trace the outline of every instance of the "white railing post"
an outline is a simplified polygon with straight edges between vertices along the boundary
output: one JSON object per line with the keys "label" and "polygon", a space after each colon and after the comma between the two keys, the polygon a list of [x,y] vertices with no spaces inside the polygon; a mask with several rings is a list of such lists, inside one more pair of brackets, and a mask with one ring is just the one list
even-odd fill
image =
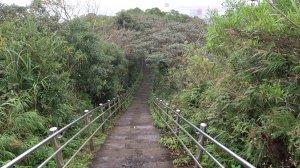
{"label": "white railing post", "polygon": [[107,100],[108,102],[108,110],[109,114],[110,114],[112,110],[111,109],[111,100]]}
{"label": "white railing post", "polygon": [[[203,151],[200,146],[197,145],[197,154],[196,158],[199,162],[200,163],[201,163],[203,152]],[[203,147],[204,142],[205,138],[199,131],[198,133],[199,135],[198,140],[199,144]],[[203,132],[207,132],[206,131],[207,124],[205,123],[201,123],[199,129],[203,131]],[[195,168],[199,168],[196,163]]]}
{"label": "white railing post", "polygon": [[102,124],[101,130],[102,128],[102,133],[106,132],[105,131],[105,123],[104,125],[105,118],[105,114],[102,112],[104,112],[104,108],[102,103],[99,104],[100,108],[100,116],[101,114],[100,120],[100,124]]}
{"label": "white railing post", "polygon": [[[55,155],[55,159],[57,168],[63,168],[64,164],[63,155],[62,156],[62,151],[60,151]],[[59,138],[57,135],[53,137],[52,141],[52,145],[55,151],[56,151],[61,147]],[[56,131],[57,133],[57,127],[52,127],[51,129],[50,127],[50,131],[53,135]]]}
{"label": "white railing post", "polygon": [[[90,151],[93,151],[94,150],[94,146],[93,137],[91,137],[89,141],[90,145]],[[88,135],[89,137],[93,134],[92,133],[91,125],[89,125],[87,128]],[[88,116],[87,114],[85,118],[86,124],[86,125],[90,124],[90,115],[89,113]],[[90,110],[84,110],[84,112],[86,115],[89,111]]]}
{"label": "white railing post", "polygon": [[180,123],[179,116],[180,111],[181,110],[177,109],[175,114],[175,118],[176,122],[175,132],[178,137],[179,134],[179,121]]}
{"label": "white railing post", "polygon": [[116,104],[116,98],[113,98],[113,103],[114,109],[113,107],[114,111],[114,115],[116,116],[117,115],[116,112],[117,107]]}

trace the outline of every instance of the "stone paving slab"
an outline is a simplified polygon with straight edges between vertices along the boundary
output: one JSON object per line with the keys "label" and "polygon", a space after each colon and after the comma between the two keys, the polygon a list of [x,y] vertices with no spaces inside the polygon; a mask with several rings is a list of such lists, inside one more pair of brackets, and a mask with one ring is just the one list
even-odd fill
{"label": "stone paving slab", "polygon": [[143,82],[132,104],[120,117],[117,121],[114,127],[107,138],[106,142],[101,146],[100,150],[89,167],[92,168],[173,168],[172,160],[169,155],[168,150],[158,143],[160,137],[159,130],[154,127],[152,123],[153,121],[147,107],[147,97],[151,87],[149,74],[145,74]]}

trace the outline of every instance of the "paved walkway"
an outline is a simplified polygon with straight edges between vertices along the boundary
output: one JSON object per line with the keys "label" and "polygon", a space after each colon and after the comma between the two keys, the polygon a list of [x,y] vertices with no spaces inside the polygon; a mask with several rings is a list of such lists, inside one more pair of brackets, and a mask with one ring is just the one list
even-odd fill
{"label": "paved walkway", "polygon": [[151,85],[150,82],[150,75],[146,73],[141,86],[131,106],[125,111],[117,121],[115,126],[110,133],[104,145],[102,145],[100,150],[89,168],[172,168],[173,165],[168,152],[165,148],[158,143],[160,138],[159,131],[153,126],[152,121],[153,121],[147,107],[147,97],[149,93]]}

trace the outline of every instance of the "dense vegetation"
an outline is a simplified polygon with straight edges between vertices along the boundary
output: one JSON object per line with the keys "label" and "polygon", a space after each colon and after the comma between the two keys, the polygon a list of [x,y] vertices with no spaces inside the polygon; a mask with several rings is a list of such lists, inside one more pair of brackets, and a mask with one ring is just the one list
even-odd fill
{"label": "dense vegetation", "polygon": [[[243,0],[237,1],[229,0],[225,3],[227,10],[224,15],[211,14],[211,22],[207,25],[200,19],[181,14],[176,11],[164,12],[156,8],[143,11],[137,8],[119,12],[115,17],[101,16],[92,13],[73,19],[66,19],[60,10],[51,11],[57,4],[35,0],[29,8],[0,4],[0,149],[0,165],[13,158],[49,134],[48,128],[52,126],[61,127],[82,113],[84,109],[92,108],[96,104],[112,97],[130,87],[137,76],[142,61],[144,60],[154,68],[154,93],[182,110],[182,114],[197,125],[201,122],[209,123],[208,132],[225,145],[258,167],[298,167],[300,158],[300,104],[300,89],[299,85],[300,63],[300,15],[299,0],[275,0],[271,3],[263,2],[254,6],[247,5]],[[180,146],[176,139],[167,135],[162,138],[161,142],[170,148],[178,150],[181,158],[176,158],[175,162],[179,164],[191,162],[190,158],[182,157]],[[23,165],[35,165],[45,158],[53,150],[49,147],[45,147],[23,163]],[[237,167],[236,163],[208,143],[208,149],[229,167]],[[210,162],[206,156],[204,166],[209,168]]]}
{"label": "dense vegetation", "polygon": [[[76,118],[78,115],[82,114],[84,109],[91,109],[93,104],[97,104],[118,94],[125,91],[132,83],[134,79],[128,80],[128,72],[135,74],[138,73],[128,68],[129,63],[122,49],[113,43],[103,41],[98,33],[94,30],[92,25],[87,16],[83,16],[78,18],[62,22],[60,16],[51,14],[41,1],[34,1],[30,7],[8,6],[1,3],[0,8],[1,15],[0,20],[0,133],[0,165],[8,161],[17,156],[49,134],[48,128],[55,126],[60,128]],[[52,150],[50,147],[45,147],[23,162],[22,165],[35,165],[48,156]],[[131,63],[134,67],[139,65]]]}
{"label": "dense vegetation", "polygon": [[[208,25],[208,30],[204,47],[196,43],[190,43],[185,47],[183,57],[174,65],[168,64],[167,74],[156,72],[156,94],[166,98],[182,109],[183,115],[195,123],[208,122],[208,133],[216,136],[218,140],[258,167],[299,167],[300,153],[300,128],[300,110],[299,106],[300,96],[299,77],[300,71],[300,33],[299,2],[295,0],[273,0],[273,4],[264,2],[254,6],[247,5],[242,1],[227,1],[227,12],[223,15],[212,14],[212,23]],[[224,154],[213,147],[208,148],[229,166],[235,166],[234,162],[230,161]]]}

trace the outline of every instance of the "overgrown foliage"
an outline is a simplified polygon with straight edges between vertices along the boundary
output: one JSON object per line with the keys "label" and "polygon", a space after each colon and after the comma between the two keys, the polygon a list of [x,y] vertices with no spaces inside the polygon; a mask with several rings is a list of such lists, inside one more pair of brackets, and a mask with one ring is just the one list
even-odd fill
{"label": "overgrown foliage", "polygon": [[[244,0],[234,1],[226,1],[227,12],[221,16],[212,13],[211,22],[206,31],[206,25],[200,18],[192,18],[174,11],[164,12],[156,8],[143,11],[138,8],[119,12],[116,17],[99,16],[91,14],[70,20],[61,19],[62,15],[67,17],[67,13],[62,14],[58,13],[64,6],[55,11],[48,9],[59,5],[56,1],[45,1],[35,0],[30,7],[0,5],[0,161],[1,165],[15,157],[48,135],[48,128],[52,126],[62,127],[86,109],[116,95],[132,85],[143,60],[155,66],[154,92],[162,97],[170,99],[172,104],[182,108],[182,114],[196,124],[207,122],[209,126],[207,131],[231,149],[258,167],[298,167],[300,158],[300,121],[300,98],[299,76],[300,72],[299,9],[299,0],[275,0],[271,3],[263,2],[255,6],[248,6]],[[52,148],[46,146],[20,164],[27,166],[35,166],[52,152]],[[208,149],[229,167],[236,167],[237,163],[214,147],[209,145]],[[164,137],[161,143],[178,150],[179,144],[171,137]],[[179,164],[189,162],[189,158],[176,158]],[[203,157],[205,167],[212,165],[208,158]],[[71,146],[64,154],[68,157],[72,150]],[[156,122],[157,126],[164,127],[160,122]],[[80,139],[73,144],[79,144]]]}
{"label": "overgrown foliage", "polygon": [[[137,28],[127,30],[126,28],[120,30],[116,30],[111,34],[116,34],[117,36],[110,37],[110,40],[114,41],[120,46],[125,49],[125,53],[130,57],[136,57],[145,58],[148,63],[160,64],[165,64],[165,66],[172,66],[179,60],[182,55],[184,44],[190,42],[196,42],[201,43],[203,40],[205,31],[202,27],[206,24],[198,18],[192,18],[186,15],[180,14],[176,11],[166,12],[161,11],[157,8],[149,9],[142,11],[137,8],[120,12],[116,18],[116,23],[119,27],[121,23],[125,22],[126,24],[130,19],[133,24],[139,27]],[[125,14],[129,19],[123,20]]]}
{"label": "overgrown foliage", "polygon": [[74,68],[74,72],[71,76],[75,79],[77,88],[89,94],[96,104],[100,100],[106,99],[112,96],[117,96],[115,95],[123,90],[123,86],[127,86],[126,80],[127,74],[127,61],[124,56],[123,52],[120,48],[115,45],[104,42],[100,40],[96,33],[91,29],[92,27],[86,20],[85,18],[75,19],[67,23],[64,33],[64,35],[67,41],[74,46],[75,49],[82,52],[85,56],[81,61],[77,62],[77,66]]}
{"label": "overgrown foliage", "polygon": [[[128,62],[121,48],[109,42],[105,42],[99,37],[86,17],[75,19],[61,23],[59,18],[55,15],[50,14],[38,1],[30,7],[9,6],[2,4],[0,6],[1,17],[0,18],[0,136],[0,165],[2,165],[20,154],[37,143],[49,134],[48,128],[55,126],[60,128],[82,114],[83,110],[92,108],[93,104],[97,104],[104,100],[112,97],[127,88],[129,84],[127,78],[128,74]],[[46,146],[22,162],[21,165],[26,166],[35,166],[47,157],[53,152],[51,147]],[[72,151],[75,146],[66,149]],[[53,166],[51,162],[48,166]]]}
{"label": "overgrown foliage", "polygon": [[[156,78],[158,94],[163,92],[162,96],[169,97],[173,103],[182,108],[183,115],[195,123],[208,122],[208,133],[215,135],[217,139],[237,153],[258,167],[296,167],[300,165],[299,131],[300,125],[299,91],[300,41],[299,37],[300,31],[294,24],[300,25],[299,14],[299,3],[295,0],[276,0],[273,4],[281,13],[268,3],[263,2],[255,6],[250,6],[242,1],[227,1],[226,5],[228,9],[223,16],[212,14],[212,24],[208,25],[208,31],[205,48],[191,43],[185,47],[185,57],[180,61],[184,64],[179,67],[169,67],[167,77],[159,73]],[[220,158],[222,162],[229,166],[238,165],[212,146],[207,148]]]}

